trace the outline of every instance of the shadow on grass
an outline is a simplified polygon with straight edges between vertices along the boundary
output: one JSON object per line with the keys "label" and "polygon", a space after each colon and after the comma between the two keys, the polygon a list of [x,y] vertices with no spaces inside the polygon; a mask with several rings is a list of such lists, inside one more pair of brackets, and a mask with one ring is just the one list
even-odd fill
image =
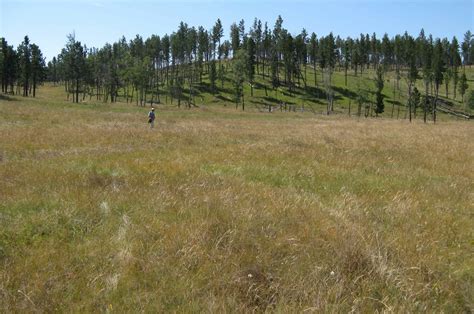
{"label": "shadow on grass", "polygon": [[219,94],[220,95],[217,95],[214,97],[220,100],[225,101],[232,102],[232,99],[229,98]]}
{"label": "shadow on grass", "polygon": [[279,104],[281,101],[278,99],[274,97],[268,96],[263,97],[261,98],[268,103],[277,104]]}
{"label": "shadow on grass", "polygon": [[385,102],[391,105],[398,106],[403,106],[401,105],[406,106],[400,102],[401,101],[388,99],[386,100],[385,101]]}
{"label": "shadow on grass", "polygon": [[16,99],[4,94],[0,94],[0,100],[9,101],[17,101],[17,99]]}
{"label": "shadow on grass", "polygon": [[347,98],[354,100],[357,98],[357,94],[354,92],[343,87],[333,87],[334,91],[335,91],[340,94]]}

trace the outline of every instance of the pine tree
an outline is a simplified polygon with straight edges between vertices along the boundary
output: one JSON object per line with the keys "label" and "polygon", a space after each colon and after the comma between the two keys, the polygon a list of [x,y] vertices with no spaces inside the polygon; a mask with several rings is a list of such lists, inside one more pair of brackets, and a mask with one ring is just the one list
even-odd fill
{"label": "pine tree", "polygon": [[242,110],[244,110],[245,106],[243,88],[243,84],[245,79],[245,75],[247,63],[247,58],[248,58],[247,54],[245,50],[238,50],[234,58],[233,66],[232,71],[232,78],[234,90],[234,99],[236,104],[236,108],[238,108],[239,103],[242,102]]}
{"label": "pine tree", "polygon": [[464,40],[461,47],[462,50],[463,62],[462,62],[464,66],[470,64],[470,57],[471,45],[471,41],[473,37],[472,33],[468,30],[465,34],[464,36]]}
{"label": "pine tree", "polygon": [[[212,37],[213,45],[214,59],[216,59],[216,51],[219,50],[219,49],[221,45],[221,39],[223,36],[223,29],[222,24],[220,19],[218,19],[212,30]],[[219,56],[219,61],[220,59],[220,54]],[[218,42],[218,46],[216,45]]]}
{"label": "pine tree", "polygon": [[453,92],[453,98],[456,99],[457,83],[458,85],[459,76],[458,69],[460,65],[461,67],[461,57],[459,53],[459,45],[456,37],[453,37],[450,47],[450,52],[449,50],[450,58],[450,63],[452,71],[451,79],[452,77],[454,87]]}
{"label": "pine tree", "polygon": [[235,22],[231,26],[230,30],[231,46],[233,51],[233,55],[235,56],[240,47],[240,38],[239,29]]}
{"label": "pine tree", "polygon": [[413,108],[414,116],[415,120],[416,119],[417,109],[420,103],[421,95],[417,87],[414,87],[414,88],[411,95],[409,100],[410,104],[410,107]]}
{"label": "pine tree", "polygon": [[247,40],[246,45],[246,51],[247,55],[246,62],[246,75],[250,85],[251,89],[251,95],[253,98],[253,87],[255,71],[255,55],[256,49],[254,40],[251,37]]}
{"label": "pine tree", "polygon": [[216,83],[217,77],[216,64],[215,60],[212,60],[210,63],[210,68],[209,77],[212,93],[215,93],[216,91]]}
{"label": "pine tree", "polygon": [[384,76],[383,67],[379,66],[378,66],[376,70],[375,84],[376,90],[376,106],[375,111],[377,116],[382,113],[384,112],[384,96],[382,92],[384,87]]}
{"label": "pine tree", "polygon": [[465,72],[462,72],[464,73],[460,76],[459,83],[459,94],[460,92],[462,99],[463,104],[464,102],[464,96],[469,86],[467,83],[467,78]]}
{"label": "pine tree", "polygon": [[318,42],[316,34],[313,32],[311,36],[310,43],[310,51],[309,55],[313,65],[314,77],[315,86],[317,86],[317,71],[316,67],[318,60],[317,61],[318,47]]}
{"label": "pine tree", "polygon": [[275,48],[273,48],[271,52],[271,65],[270,63],[271,71],[271,76],[272,88],[275,90],[277,90],[280,84],[278,72],[278,56],[277,52]]}
{"label": "pine tree", "polygon": [[423,75],[423,79],[425,86],[424,104],[423,108],[424,116],[424,122],[426,123],[428,109],[428,105],[429,97],[428,98],[429,90],[429,86],[433,80],[432,67],[432,59],[433,47],[432,38],[430,34],[429,40],[425,41],[423,46],[422,57],[423,62],[422,63],[423,70],[422,71]]}
{"label": "pine tree", "polygon": [[392,63],[393,53],[392,44],[387,34],[388,33],[385,33],[382,39],[381,48],[381,50],[383,58],[383,63],[385,68],[388,69],[389,65],[393,64]]}
{"label": "pine tree", "polygon": [[23,41],[18,48],[19,61],[20,71],[20,78],[23,92],[22,93],[23,96],[28,96],[29,91],[29,87],[31,72],[31,47],[30,42],[28,36],[25,36]]}
{"label": "pine tree", "polygon": [[345,86],[347,86],[347,80],[348,70],[352,59],[353,41],[349,36],[344,42],[342,45],[341,54],[342,54],[344,71],[344,78]]}
{"label": "pine tree", "polygon": [[84,48],[79,41],[76,41],[74,33],[73,35],[68,35],[68,41],[64,50],[64,58],[66,74],[66,79],[70,81],[73,88],[73,102],[79,103],[79,97],[80,87],[84,78],[85,65],[86,53]]}
{"label": "pine tree", "polygon": [[433,81],[435,85],[435,98],[433,104],[433,117],[435,123],[436,121],[436,110],[437,102],[439,94],[439,87],[443,81],[443,75],[445,71],[444,54],[443,47],[440,40],[437,39],[434,46],[432,59],[432,63],[431,68],[433,76]]}
{"label": "pine tree", "polygon": [[467,105],[469,109],[474,110],[474,90],[471,90],[468,97],[467,101]]}
{"label": "pine tree", "polygon": [[44,79],[45,71],[45,62],[41,51],[37,45],[32,43],[31,48],[31,56],[32,54],[31,63],[31,69],[33,93],[33,97],[37,96],[36,95],[36,89],[38,84]]}
{"label": "pine tree", "polygon": [[[409,69],[407,77],[408,81],[409,88],[408,89],[408,96],[409,102],[408,100],[409,114],[409,120],[411,123],[412,117],[412,113],[413,109],[412,104],[413,104],[410,100],[412,97],[412,90],[413,86],[415,86],[417,78],[418,78],[418,70],[416,66],[416,58],[415,51],[412,50],[412,52],[409,56],[410,59],[409,64]],[[414,49],[413,45],[411,48]]]}

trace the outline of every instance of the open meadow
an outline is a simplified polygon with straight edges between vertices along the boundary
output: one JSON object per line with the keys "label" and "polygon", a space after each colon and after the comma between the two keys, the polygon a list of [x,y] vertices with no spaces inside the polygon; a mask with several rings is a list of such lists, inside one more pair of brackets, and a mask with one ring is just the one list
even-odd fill
{"label": "open meadow", "polygon": [[36,99],[11,96],[0,98],[0,312],[138,312],[231,312],[235,311],[320,312],[469,312],[474,310],[474,127],[473,121],[457,120],[441,115],[438,124],[383,118],[349,117],[343,113],[327,116],[310,112],[278,112],[239,111],[230,106],[203,106],[187,109],[158,104],[156,129],[150,130],[146,124],[148,108],[122,103],[67,103],[62,87],[47,85],[40,89]]}

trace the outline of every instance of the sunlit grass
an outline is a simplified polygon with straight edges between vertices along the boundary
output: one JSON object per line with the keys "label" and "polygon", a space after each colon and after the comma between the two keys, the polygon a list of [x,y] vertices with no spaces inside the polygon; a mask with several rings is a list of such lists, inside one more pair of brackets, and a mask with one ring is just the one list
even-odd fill
{"label": "sunlit grass", "polygon": [[300,311],[421,311],[468,312],[473,309],[474,258],[472,254],[474,222],[472,218],[474,199],[474,127],[471,122],[446,119],[437,125],[402,120],[351,118],[340,115],[327,117],[308,113],[243,113],[230,107],[205,106],[188,110],[162,105],[158,106],[156,128],[150,131],[146,124],[147,109],[124,104],[64,103],[61,87],[44,87],[36,100],[17,97],[0,103],[0,308],[4,312],[31,311],[68,311],[77,312],[114,311],[247,311],[251,310]]}

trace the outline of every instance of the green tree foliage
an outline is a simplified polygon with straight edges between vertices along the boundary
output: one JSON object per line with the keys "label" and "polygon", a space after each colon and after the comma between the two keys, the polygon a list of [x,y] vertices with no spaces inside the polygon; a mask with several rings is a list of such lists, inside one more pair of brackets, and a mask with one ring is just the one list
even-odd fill
{"label": "green tree foliage", "polygon": [[[221,39],[223,36],[223,27],[220,19],[218,19],[212,30],[212,37],[213,47],[214,59],[216,59],[216,52],[218,52],[220,48],[221,44]],[[219,61],[220,59],[220,53],[219,55]]]}
{"label": "green tree foliage", "polygon": [[409,100],[410,106],[409,104],[410,110],[414,111],[413,112],[416,119],[417,108],[419,107],[421,99],[421,95],[417,87],[414,87],[414,88],[410,96]]}
{"label": "green tree foliage", "polygon": [[1,67],[0,65],[1,73],[0,77],[1,79],[1,89],[3,93],[14,93],[14,86],[19,76],[19,57],[16,51],[13,46],[9,45],[5,38],[1,38],[1,49],[0,53],[1,57]]}
{"label": "green tree foliage", "polygon": [[0,71],[1,91],[4,93],[15,93],[14,85],[16,84],[19,89],[21,89],[21,94],[25,97],[30,95],[35,97],[37,86],[42,82],[46,75],[45,61],[39,46],[30,42],[28,36],[25,36],[23,41],[18,47],[16,51],[13,47],[9,45],[5,38],[1,38],[0,53]]}
{"label": "green tree foliage", "polygon": [[474,37],[472,33],[469,30],[465,33],[463,42],[461,46],[462,52],[462,61],[463,65],[471,65],[472,63],[473,55],[472,53],[474,49],[473,46]]}
{"label": "green tree foliage", "polygon": [[79,102],[79,94],[81,85],[84,81],[86,70],[86,49],[82,46],[80,42],[75,40],[75,35],[68,35],[68,41],[65,48],[62,53],[65,67],[65,78],[67,82],[66,88],[73,93],[73,101],[77,103]]}
{"label": "green tree foliage", "polygon": [[341,53],[344,70],[345,86],[347,86],[347,80],[348,70],[350,66],[352,59],[352,55],[353,47],[354,43],[352,39],[348,37],[344,42],[342,45],[341,49]]}
{"label": "green tree foliage", "polygon": [[311,35],[309,46],[309,56],[311,61],[313,65],[314,73],[314,78],[315,86],[317,86],[317,72],[316,67],[318,60],[317,61],[318,51],[318,42],[317,35],[313,32]]}
{"label": "green tree foliage", "polygon": [[42,53],[38,46],[36,44],[32,44],[31,47],[31,76],[33,92],[33,98],[34,96],[35,98],[36,94],[37,85],[42,82],[45,77],[45,61],[43,57]]}
{"label": "green tree foliage", "polygon": [[471,90],[469,93],[469,95],[467,99],[467,103],[468,107],[472,110],[474,110],[474,90]]}
{"label": "green tree foliage", "polygon": [[464,73],[460,76],[459,83],[459,93],[460,93],[462,98],[462,102],[464,102],[464,96],[469,86],[468,86],[467,82],[467,78],[465,72],[462,72]]}
{"label": "green tree foliage", "polygon": [[19,63],[20,73],[20,80],[22,87],[22,91],[23,96],[28,96],[29,90],[29,86],[32,68],[31,70],[31,45],[28,36],[25,36],[23,41],[18,48]]}
{"label": "green tree foliage", "polygon": [[[410,113],[416,113],[416,107],[411,99],[419,78],[423,77],[424,89],[424,117],[426,121],[428,108],[432,108],[434,120],[440,85],[444,83],[449,91],[449,84],[454,85],[453,95],[455,100],[458,90],[464,100],[466,81],[458,68],[462,65],[469,65],[473,57],[473,38],[471,32],[467,32],[460,46],[455,36],[451,41],[445,38],[434,40],[422,30],[416,39],[407,33],[390,37],[385,33],[381,39],[374,34],[361,34],[355,38],[342,39],[331,34],[319,37],[314,33],[308,34],[305,29],[295,36],[283,27],[283,19],[279,15],[272,29],[256,18],[247,32],[244,20],[232,24],[228,40],[223,39],[223,25],[219,18],[209,31],[200,26],[196,28],[181,22],[175,32],[161,36],[155,35],[145,38],[138,35],[128,41],[123,37],[111,44],[107,44],[100,48],[87,49],[71,35],[62,52],[48,63],[47,80],[62,84],[68,92],[74,94],[73,101],[79,102],[79,94],[93,96],[98,100],[114,102],[120,97],[142,105],[160,102],[160,95],[178,101],[178,105],[187,100],[189,106],[194,104],[194,97],[202,90],[203,78],[208,78],[213,92],[219,92],[216,84],[218,79],[223,90],[228,68],[232,83],[247,81],[250,85],[250,95],[253,96],[255,75],[269,76],[277,98],[280,89],[292,93],[308,83],[306,73],[309,64],[314,68],[314,85],[318,86],[318,76],[321,72],[327,98],[327,112],[332,112],[335,95],[332,84],[332,75],[336,68],[344,71],[345,85],[348,85],[348,74],[352,69],[355,75],[361,75],[365,69],[380,69],[383,73],[394,72],[394,99],[401,91],[399,82],[402,77],[406,79],[408,86],[408,104]],[[28,37],[15,50],[2,38],[0,56],[0,78],[3,92],[34,94],[45,75],[44,59],[38,46],[30,43]],[[243,58],[246,62],[237,76],[236,69]],[[383,103],[381,90],[376,100],[370,103]],[[238,103],[243,102],[243,84],[240,89]],[[320,89],[315,89],[314,98],[321,97]],[[374,109],[377,114],[383,111],[380,105]],[[245,58],[237,57],[239,51],[244,51]]]}
{"label": "green tree foliage", "polygon": [[246,61],[246,76],[250,84],[251,90],[251,95],[253,98],[253,87],[255,72],[255,62],[256,56],[255,58],[256,50],[256,45],[253,39],[254,38],[249,38],[246,42],[246,52],[247,56]]}
{"label": "green tree foliage", "polygon": [[216,64],[215,60],[213,60],[210,62],[210,66],[209,79],[212,92],[215,93],[216,91],[216,85],[217,75]]}
{"label": "green tree foliage", "polygon": [[244,100],[243,85],[245,80],[245,76],[248,56],[245,50],[238,50],[235,56],[234,55],[234,60],[232,70],[232,79],[234,91],[234,98],[236,105],[236,109],[241,102],[243,111],[245,108],[245,104]]}
{"label": "green tree foliage", "polygon": [[239,28],[236,23],[233,23],[230,28],[230,32],[231,44],[232,49],[234,53],[235,54],[240,47],[240,37]]}
{"label": "green tree foliage", "polygon": [[438,38],[435,43],[433,50],[431,70],[433,77],[433,81],[435,85],[435,99],[433,105],[433,118],[436,123],[436,107],[439,94],[439,86],[442,85],[444,72],[446,71],[445,67],[443,47],[441,42]]}
{"label": "green tree foliage", "polygon": [[380,114],[384,112],[384,96],[382,92],[384,87],[384,76],[383,67],[379,66],[376,70],[375,83],[376,90],[375,94],[376,98],[376,103],[375,101],[376,106],[375,109],[376,115]]}

